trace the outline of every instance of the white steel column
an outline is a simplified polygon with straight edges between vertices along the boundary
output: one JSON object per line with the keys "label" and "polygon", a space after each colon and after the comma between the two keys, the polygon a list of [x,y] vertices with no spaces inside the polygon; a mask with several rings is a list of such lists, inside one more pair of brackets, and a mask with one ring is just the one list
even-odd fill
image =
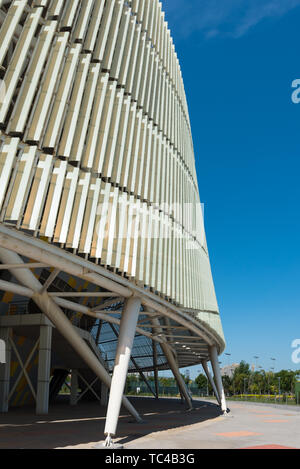
{"label": "white steel column", "polygon": [[[19,282],[36,292],[32,297],[33,300],[56,327],[59,331],[98,377],[102,381],[109,387],[111,386],[111,377],[96,356],[82,338],[78,334],[63,312],[52,299],[48,296],[47,292],[39,293],[42,289],[42,285],[33,274],[30,270],[26,269],[26,265],[24,263],[24,269],[11,269],[10,271]],[[23,263],[22,259],[18,254],[0,247],[0,259],[3,263],[10,264]],[[141,421],[139,414],[125,396],[123,396],[123,404],[126,408],[137,421]]]}
{"label": "white steel column", "polygon": [[[167,343],[160,343],[160,345],[169,365],[172,372],[178,385],[180,392],[184,398],[186,402],[189,409],[193,409],[192,401],[187,389],[186,385],[180,373],[179,369],[172,351],[170,347]],[[160,323],[157,318],[153,318],[151,321],[153,325],[157,332],[164,334],[160,327]]]}
{"label": "white steel column", "polygon": [[188,409],[192,409],[193,407],[192,401],[187,389],[186,385],[181,375],[177,364],[173,354],[171,350],[168,345],[164,344],[160,344],[163,351],[167,359],[168,363],[175,378],[177,382],[179,388],[187,404],[188,408]]}
{"label": "white steel column", "polygon": [[129,363],[137,324],[141,306],[141,299],[137,297],[133,297],[125,301],[120,328],[118,344],[116,353],[115,362],[111,386],[106,420],[105,433],[106,437],[105,446],[109,447],[113,447],[112,437],[115,436],[122,402],[122,397],[125,387]]}
{"label": "white steel column", "polygon": [[221,405],[221,401],[219,395],[214,381],[212,376],[209,371],[207,362],[204,359],[201,363],[207,377],[213,389],[213,391],[219,404],[220,405]]}
{"label": "white steel column", "polygon": [[47,415],[49,408],[49,385],[50,381],[51,359],[52,328],[51,326],[40,326],[40,334],[38,366],[37,398],[36,401],[36,415]]}
{"label": "white steel column", "polygon": [[9,337],[11,333],[11,329],[7,328],[0,328],[0,340],[4,341],[5,345],[5,363],[0,363],[0,412],[3,413],[8,412],[9,402],[10,375],[11,355],[11,348],[10,344]]}
{"label": "white steel column", "polygon": [[220,369],[218,361],[218,357],[217,348],[213,346],[209,348],[211,361],[217,388],[221,403],[220,402],[221,408],[224,414],[227,414],[227,408],[225,395],[222,380]]}

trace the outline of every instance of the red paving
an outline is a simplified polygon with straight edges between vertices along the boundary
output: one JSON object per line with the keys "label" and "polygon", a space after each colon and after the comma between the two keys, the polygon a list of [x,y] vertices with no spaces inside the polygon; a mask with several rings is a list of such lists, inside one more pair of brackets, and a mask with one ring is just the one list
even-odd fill
{"label": "red paving", "polygon": [[286,449],[284,450],[291,449],[296,449],[298,448],[284,447],[286,446],[274,445],[263,445],[261,446],[257,446],[245,448],[241,448],[244,449],[253,449],[264,450],[268,449],[268,450],[272,449],[281,450]]}
{"label": "red paving", "polygon": [[239,431],[237,432],[232,432],[216,433],[217,436],[223,436],[229,438],[245,437],[252,436],[257,436],[262,434],[260,433],[258,433],[246,431]]}
{"label": "red paving", "polygon": [[259,414],[266,415],[273,415],[272,413],[264,411],[250,411],[249,412],[254,414],[258,414],[261,415]]}
{"label": "red paving", "polygon": [[290,421],[288,420],[282,420],[276,419],[273,419],[269,420],[264,420],[265,423],[286,423]]}

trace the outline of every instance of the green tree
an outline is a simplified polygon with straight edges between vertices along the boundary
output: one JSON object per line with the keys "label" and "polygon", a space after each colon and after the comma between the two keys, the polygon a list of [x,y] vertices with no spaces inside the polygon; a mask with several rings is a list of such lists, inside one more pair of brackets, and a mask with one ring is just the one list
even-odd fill
{"label": "green tree", "polygon": [[249,389],[250,393],[255,394],[262,394],[266,388],[266,376],[264,371],[256,371],[252,373],[251,374],[249,378]]}
{"label": "green tree", "polygon": [[222,378],[223,385],[225,394],[228,395],[232,395],[233,393],[233,380],[228,375],[224,375]]}
{"label": "green tree", "polygon": [[176,382],[174,378],[170,377],[159,377],[159,382],[161,386],[166,387],[172,387],[176,386]]}
{"label": "green tree", "polygon": [[285,370],[282,370],[274,375],[275,383],[274,383],[277,388],[277,392],[279,392],[279,388],[281,393],[289,393],[294,389],[295,377],[295,373],[292,371]]}
{"label": "green tree", "polygon": [[[207,389],[207,378],[204,374],[200,374],[196,377],[195,382],[200,390],[206,392]],[[208,383],[209,384],[208,389],[210,394],[212,391],[212,389],[210,383]]]}
{"label": "green tree", "polygon": [[242,394],[248,391],[249,387],[250,379],[251,374],[250,365],[244,361],[241,361],[240,365],[235,369],[232,381],[232,386],[235,394]]}
{"label": "green tree", "polygon": [[239,365],[234,371],[234,376],[232,377],[243,374],[244,375],[250,376],[251,372],[250,367],[250,365],[244,361],[241,361]]}

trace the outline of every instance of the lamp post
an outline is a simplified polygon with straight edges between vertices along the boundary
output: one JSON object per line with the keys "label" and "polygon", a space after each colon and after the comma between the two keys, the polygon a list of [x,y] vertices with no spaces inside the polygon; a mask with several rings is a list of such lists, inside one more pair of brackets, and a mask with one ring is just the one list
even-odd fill
{"label": "lamp post", "polygon": [[258,367],[258,362],[259,356],[254,356],[255,361],[256,359],[256,364],[255,371],[257,371]]}
{"label": "lamp post", "polygon": [[274,375],[275,371],[275,366],[276,358],[270,358],[271,362],[272,360],[274,364],[274,367],[269,368],[271,369]]}
{"label": "lamp post", "polygon": [[292,369],[288,369],[288,371],[290,374],[290,383],[291,395],[293,392],[293,375],[294,377],[293,371]]}
{"label": "lamp post", "polygon": [[272,375],[272,380],[273,378],[274,372],[275,368],[273,367],[272,367],[269,369],[273,371],[271,371]]}
{"label": "lamp post", "polygon": [[231,353],[225,353],[225,354],[228,358],[228,366],[230,365],[229,361],[230,363],[230,358],[229,358],[231,355]]}
{"label": "lamp post", "polygon": [[[274,368],[273,369],[275,369],[275,362],[276,362],[276,358],[270,358],[274,362]],[[272,369],[272,368],[271,368]]]}
{"label": "lamp post", "polygon": [[245,396],[246,392],[245,384],[247,380],[247,378],[244,378],[244,394]]}
{"label": "lamp post", "polygon": [[225,354],[227,357],[228,368],[227,375],[228,376],[231,378],[231,375],[230,362],[231,353],[225,353]]}
{"label": "lamp post", "polygon": [[[258,366],[259,373],[263,376],[263,391],[265,395],[266,391],[265,384],[266,386],[265,379],[266,375],[262,372],[264,371],[262,366]],[[260,389],[260,394],[262,393],[262,389]]]}

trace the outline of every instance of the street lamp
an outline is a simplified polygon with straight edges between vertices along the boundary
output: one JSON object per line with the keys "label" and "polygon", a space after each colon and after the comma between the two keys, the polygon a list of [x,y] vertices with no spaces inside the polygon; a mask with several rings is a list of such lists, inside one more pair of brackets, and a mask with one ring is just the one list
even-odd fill
{"label": "street lamp", "polygon": [[[273,370],[275,368],[275,364],[276,358],[270,358],[274,363],[274,367]],[[271,369],[272,369],[272,368],[271,367]]]}
{"label": "street lamp", "polygon": [[246,393],[245,384],[247,380],[247,378],[244,378],[244,396]]}
{"label": "street lamp", "polygon": [[228,361],[228,365],[227,376],[229,376],[231,378],[232,367],[231,369],[230,365],[230,361],[231,353],[225,353],[226,357],[227,355]]}
{"label": "street lamp", "polygon": [[255,370],[257,371],[258,366],[258,362],[257,361],[259,358],[259,356],[254,356],[254,358],[256,361],[256,366]]}
{"label": "street lamp", "polygon": [[229,358],[231,355],[231,353],[225,353],[225,354],[228,358],[228,367],[230,364],[230,358]]}
{"label": "street lamp", "polygon": [[[275,369],[276,368],[272,367],[269,369],[273,371],[270,371],[273,373],[271,374],[274,375],[274,371]],[[273,378],[273,377],[272,375],[272,380]]]}

